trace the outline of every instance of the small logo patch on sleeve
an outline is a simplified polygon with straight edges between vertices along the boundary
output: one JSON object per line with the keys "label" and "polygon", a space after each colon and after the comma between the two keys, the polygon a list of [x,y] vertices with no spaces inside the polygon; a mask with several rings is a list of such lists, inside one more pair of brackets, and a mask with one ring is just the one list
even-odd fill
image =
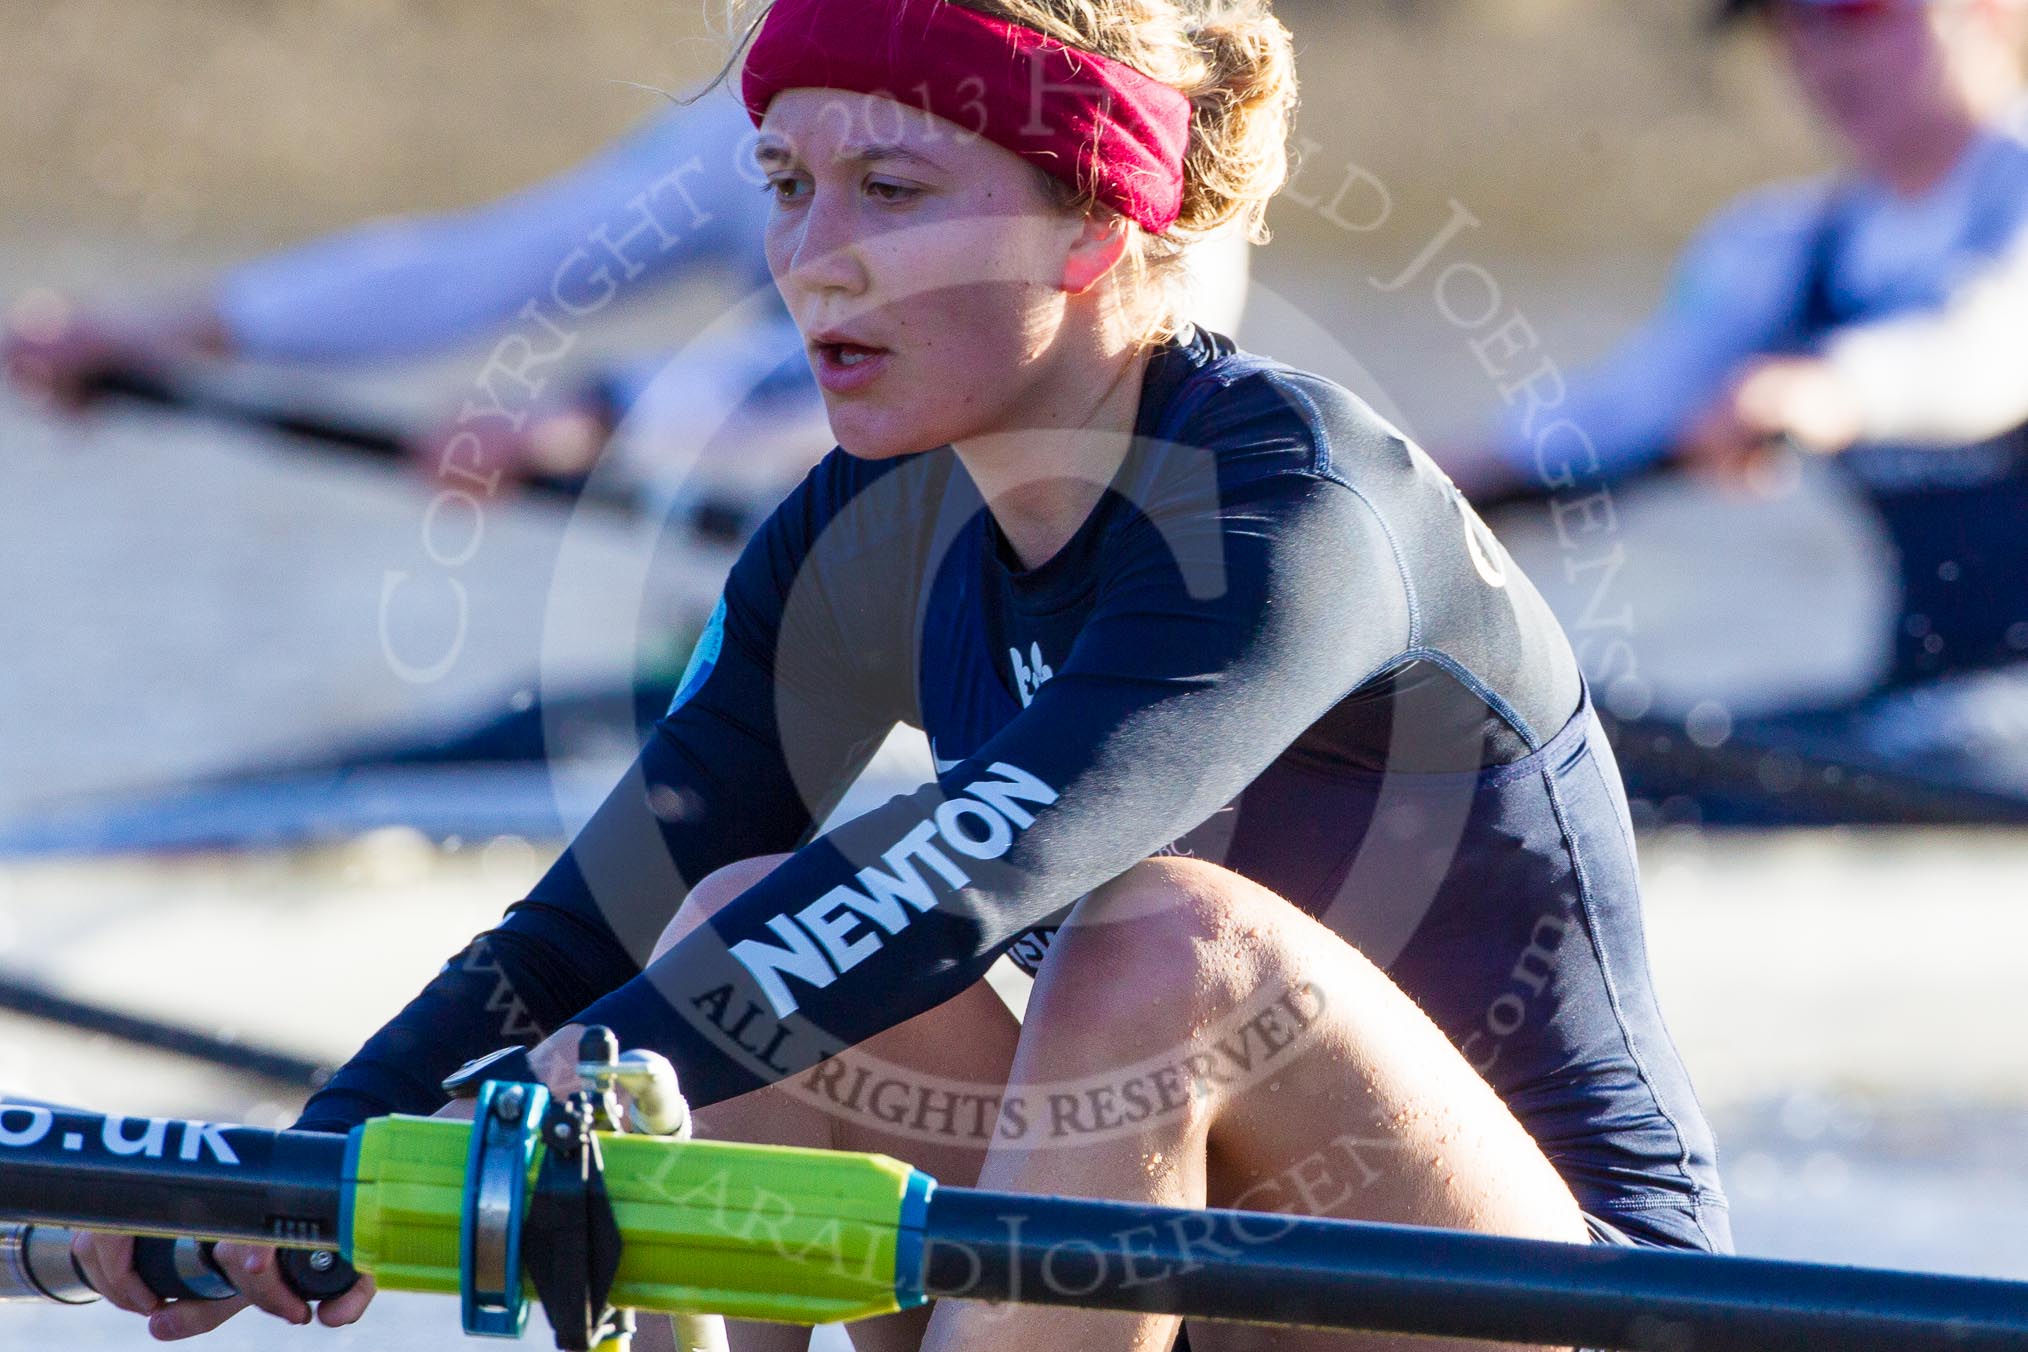
{"label": "small logo patch on sleeve", "polygon": [[714,609],[692,652],[680,683],[667,712],[673,714],[691,699],[712,673],[722,650],[726,612],[725,601],[721,598]]}

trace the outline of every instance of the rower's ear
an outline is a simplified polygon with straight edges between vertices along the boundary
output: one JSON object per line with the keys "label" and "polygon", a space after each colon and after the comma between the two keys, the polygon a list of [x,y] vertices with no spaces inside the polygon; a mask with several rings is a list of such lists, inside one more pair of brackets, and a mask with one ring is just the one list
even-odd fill
{"label": "rower's ear", "polygon": [[1131,227],[1124,217],[1108,211],[1098,211],[1087,215],[1066,259],[1061,286],[1070,295],[1083,295],[1099,284],[1123,259],[1129,246],[1129,232]]}

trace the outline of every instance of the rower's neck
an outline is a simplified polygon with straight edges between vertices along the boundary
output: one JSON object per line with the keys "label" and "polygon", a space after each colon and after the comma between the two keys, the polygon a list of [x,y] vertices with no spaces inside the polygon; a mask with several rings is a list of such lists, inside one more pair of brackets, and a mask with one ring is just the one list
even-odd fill
{"label": "rower's neck", "polygon": [[970,437],[954,448],[1023,568],[1038,567],[1065,547],[1096,506],[1131,449],[1148,359],[1145,350],[1115,354],[1112,360],[1084,367],[1081,378],[1038,390],[1025,408],[1033,414],[1031,426]]}

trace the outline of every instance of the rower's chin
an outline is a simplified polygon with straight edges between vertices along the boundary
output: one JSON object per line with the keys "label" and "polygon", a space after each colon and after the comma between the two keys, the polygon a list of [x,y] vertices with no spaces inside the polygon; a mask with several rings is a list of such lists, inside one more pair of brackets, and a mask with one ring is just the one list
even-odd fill
{"label": "rower's chin", "polygon": [[873,401],[827,399],[827,411],[832,434],[841,449],[858,459],[883,460],[933,449],[943,442],[927,432],[919,419],[910,417],[902,411]]}

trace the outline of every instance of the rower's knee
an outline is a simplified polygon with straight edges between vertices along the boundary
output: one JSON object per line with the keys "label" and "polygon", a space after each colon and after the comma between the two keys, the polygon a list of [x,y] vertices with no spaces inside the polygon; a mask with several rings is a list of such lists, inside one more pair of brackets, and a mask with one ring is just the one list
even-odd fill
{"label": "rower's knee", "polygon": [[1029,1013],[1069,1019],[1069,1026],[1106,1031],[1129,1044],[1174,1041],[1230,1011],[1275,978],[1277,967],[1290,965],[1283,949],[1279,898],[1227,869],[1200,861],[1166,857],[1146,861],[1082,900],[1052,941]]}
{"label": "rower's knee", "polygon": [[789,857],[784,854],[754,857],[734,862],[710,873],[693,887],[674,917],[665,928],[654,948],[653,957],[657,958],[735,899],[767,877]]}

